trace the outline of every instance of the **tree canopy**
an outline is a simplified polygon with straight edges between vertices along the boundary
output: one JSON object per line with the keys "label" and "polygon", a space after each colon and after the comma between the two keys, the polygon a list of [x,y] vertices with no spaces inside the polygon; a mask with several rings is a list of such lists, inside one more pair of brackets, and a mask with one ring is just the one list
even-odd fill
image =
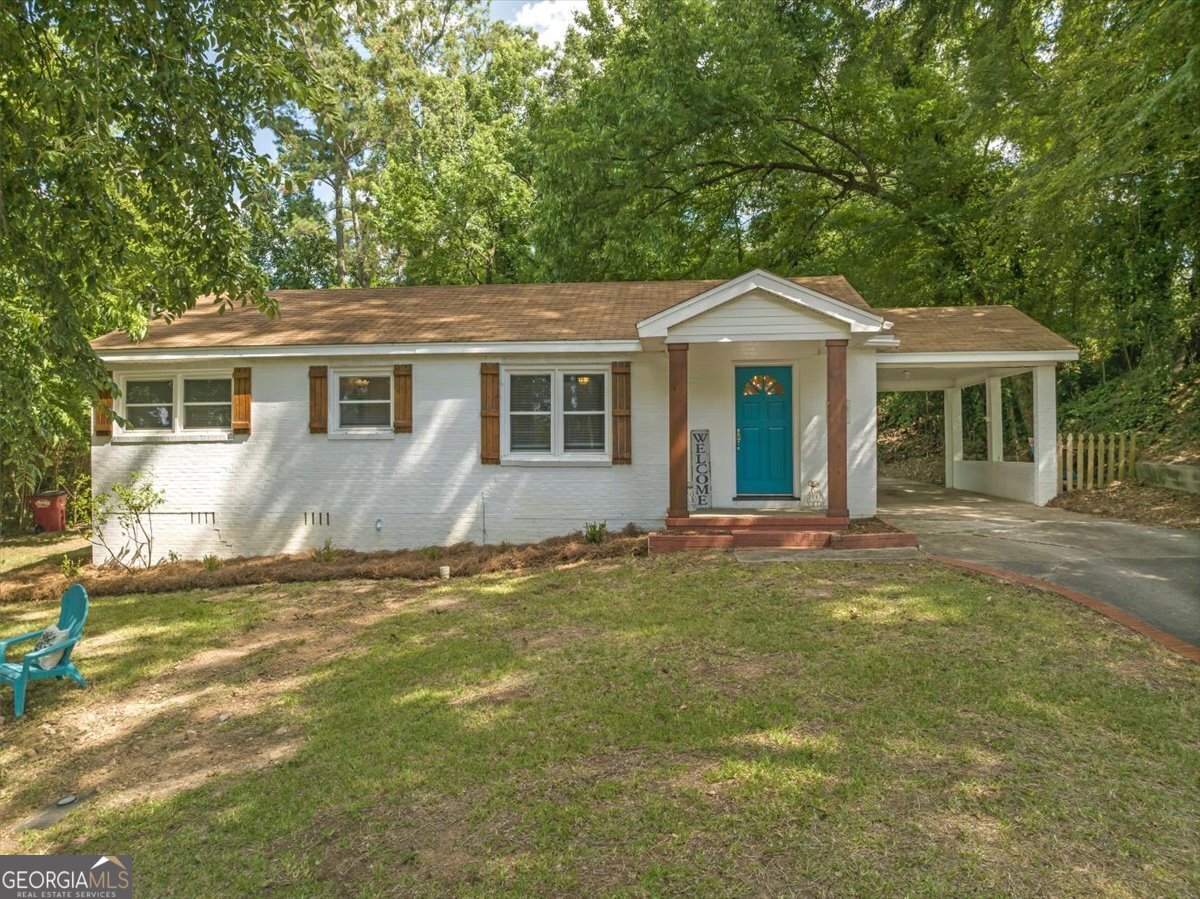
{"label": "tree canopy", "polygon": [[0,9],[0,273],[0,409],[0,452],[11,476],[24,485],[35,483],[57,444],[81,433],[88,402],[108,381],[87,340],[118,327],[138,335],[152,317],[180,315],[204,295],[268,307],[261,270],[247,250],[250,231],[261,226],[274,176],[268,160],[253,152],[254,129],[288,98],[303,94],[312,72],[294,46],[298,24],[316,28],[324,13],[312,3],[274,0],[202,0],[176,5],[124,0],[79,3],[60,0],[26,0]]}
{"label": "tree canopy", "polygon": [[[0,440],[11,471],[35,481],[54,441],[81,434],[87,401],[106,381],[86,339],[116,327],[138,335],[151,317],[183,314],[199,295],[270,306],[263,288],[731,276],[759,265],[786,275],[843,272],[877,305],[1011,303],[1080,344],[1085,362],[1067,380],[1076,389],[1143,364],[1167,370],[1200,357],[1200,292],[1195,263],[1200,224],[1200,4],[1153,0],[997,0],[991,3],[843,0],[592,0],[556,53],[542,48],[533,33],[493,19],[484,0],[382,0],[336,8],[261,0],[202,0],[177,8],[124,0],[100,5],[33,0],[0,12],[0,150],[0,338],[5,344],[0,401],[27,414],[4,416]],[[264,125],[277,137],[277,166],[254,152],[255,130]]]}

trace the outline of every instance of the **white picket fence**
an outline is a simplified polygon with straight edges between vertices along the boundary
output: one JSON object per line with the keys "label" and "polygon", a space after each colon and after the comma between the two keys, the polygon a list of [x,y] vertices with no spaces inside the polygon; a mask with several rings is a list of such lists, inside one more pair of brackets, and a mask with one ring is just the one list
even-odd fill
{"label": "white picket fence", "polygon": [[1134,475],[1137,453],[1137,432],[1113,433],[1071,433],[1058,435],[1059,493],[1103,487],[1115,482],[1131,479]]}

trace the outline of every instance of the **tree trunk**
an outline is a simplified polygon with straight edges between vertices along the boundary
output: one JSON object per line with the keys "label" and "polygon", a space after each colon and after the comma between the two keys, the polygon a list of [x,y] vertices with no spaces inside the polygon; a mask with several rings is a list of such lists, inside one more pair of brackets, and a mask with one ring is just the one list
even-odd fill
{"label": "tree trunk", "polygon": [[343,183],[340,173],[333,178],[334,206],[334,222],[336,253],[336,274],[339,287],[346,285],[345,251],[345,229],[343,195]]}

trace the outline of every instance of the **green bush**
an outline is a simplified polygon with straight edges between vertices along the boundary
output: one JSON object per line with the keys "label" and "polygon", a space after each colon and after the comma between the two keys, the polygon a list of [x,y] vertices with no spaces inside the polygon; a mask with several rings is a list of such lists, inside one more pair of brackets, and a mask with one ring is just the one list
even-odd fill
{"label": "green bush", "polygon": [[83,564],[70,556],[65,554],[61,558],[60,568],[65,580],[72,581],[78,580],[82,572]]}
{"label": "green bush", "polygon": [[328,564],[336,562],[340,556],[339,552],[333,545],[331,539],[327,538],[321,548],[315,549],[312,552],[313,559],[318,562]]}

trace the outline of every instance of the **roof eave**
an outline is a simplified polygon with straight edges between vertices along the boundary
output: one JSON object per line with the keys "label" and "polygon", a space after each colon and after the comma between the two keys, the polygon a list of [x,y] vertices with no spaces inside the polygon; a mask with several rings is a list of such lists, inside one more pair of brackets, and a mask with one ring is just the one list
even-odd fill
{"label": "roof eave", "polygon": [[1045,364],[1061,362],[1078,361],[1079,349],[1071,348],[1036,350],[941,351],[933,352],[886,352],[878,355],[877,364],[881,366],[987,364]]}
{"label": "roof eave", "polygon": [[472,355],[606,353],[632,353],[642,351],[641,341],[635,339],[580,341],[514,341],[384,344],[278,345],[160,348],[139,349],[132,347],[99,349],[96,353],[104,362],[113,363],[179,362],[232,359],[256,359],[314,357]]}

